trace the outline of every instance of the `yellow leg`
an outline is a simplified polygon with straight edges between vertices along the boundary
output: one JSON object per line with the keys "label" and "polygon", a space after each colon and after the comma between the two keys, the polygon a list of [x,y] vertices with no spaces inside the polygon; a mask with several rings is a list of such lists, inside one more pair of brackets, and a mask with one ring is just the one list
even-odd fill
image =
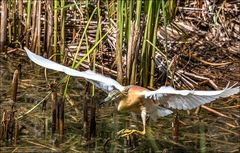
{"label": "yellow leg", "polygon": [[128,137],[133,134],[144,135],[146,134],[146,109],[145,107],[141,107],[141,116],[143,124],[143,131],[140,131],[132,129],[133,130],[129,129],[123,129],[118,132],[117,133],[118,136],[123,137]]}
{"label": "yellow leg", "polygon": [[141,131],[133,129],[132,130],[130,129],[123,129],[118,132],[117,133],[118,136],[123,137],[127,137],[133,134],[144,135],[145,135],[145,131]]}

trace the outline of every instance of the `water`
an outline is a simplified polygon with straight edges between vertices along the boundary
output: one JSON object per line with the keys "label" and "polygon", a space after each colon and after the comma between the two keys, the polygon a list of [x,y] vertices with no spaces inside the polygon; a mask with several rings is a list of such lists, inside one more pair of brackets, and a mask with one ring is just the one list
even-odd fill
{"label": "water", "polygon": [[[130,114],[117,112],[114,102],[99,106],[98,103],[102,101],[106,95],[102,92],[97,90],[93,101],[97,103],[96,118],[96,123],[97,137],[90,140],[84,139],[83,112],[83,104],[87,99],[87,104],[91,102],[90,94],[86,96],[85,90],[86,86],[85,80],[81,79],[71,78],[68,90],[68,94],[75,106],[73,106],[69,101],[65,101],[65,133],[63,142],[60,141],[58,136],[52,138],[51,127],[51,102],[49,97],[46,106],[46,112],[42,111],[42,103],[32,111],[17,121],[20,131],[16,143],[12,143],[0,140],[0,152],[80,152],[171,152],[239,152],[240,130],[239,125],[240,121],[239,108],[235,107],[228,107],[239,105],[239,101],[229,99],[219,100],[209,105],[213,108],[231,118],[222,117],[201,108],[200,115],[195,115],[194,112],[179,111],[179,122],[178,141],[173,141],[172,130],[172,123],[175,115],[170,115],[160,119],[156,122],[149,121],[147,130],[148,134],[145,136],[133,136],[128,140],[124,138],[119,138],[115,133],[124,128],[132,128],[142,130],[142,125],[141,120],[135,119]],[[0,73],[1,77],[0,84],[0,119],[2,117],[4,110],[10,110],[11,102],[11,85],[12,75],[19,62],[22,62],[22,71],[18,91],[18,100],[16,106],[16,118],[25,113],[38,104],[48,93],[49,89],[48,84],[44,76],[44,69],[34,64],[30,63],[28,59],[19,55],[18,57],[0,58]],[[48,82],[55,80],[58,82],[66,75],[53,71],[48,71]]]}

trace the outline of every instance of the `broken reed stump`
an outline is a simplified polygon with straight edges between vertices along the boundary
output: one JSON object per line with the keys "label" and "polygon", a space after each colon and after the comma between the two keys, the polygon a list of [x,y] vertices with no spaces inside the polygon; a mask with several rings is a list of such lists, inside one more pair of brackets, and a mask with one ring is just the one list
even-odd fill
{"label": "broken reed stump", "polygon": [[200,139],[198,139],[199,143],[198,141],[199,145],[199,149],[201,150],[198,150],[202,153],[205,153],[207,149],[206,140],[206,128],[203,121],[200,121],[199,131],[200,137]]}
{"label": "broken reed stump", "polygon": [[52,91],[51,97],[52,105],[51,104],[52,110],[52,136],[54,139],[55,134],[58,134],[60,138],[60,141],[63,141],[64,131],[64,99],[62,97],[58,97],[56,90],[56,83],[52,83],[51,82],[50,87]]}
{"label": "broken reed stump", "polygon": [[47,111],[47,102],[45,99],[42,104],[42,109],[44,124],[44,137],[47,138],[48,130],[48,119],[46,111]]}
{"label": "broken reed stump", "polygon": [[178,113],[176,113],[173,120],[172,125],[172,137],[173,141],[177,143],[178,142],[179,132],[179,120]]}
{"label": "broken reed stump", "polygon": [[18,80],[19,78],[19,69],[16,69],[13,75],[12,84],[12,99],[15,104],[17,97]]}
{"label": "broken reed stump", "polygon": [[56,105],[57,107],[56,103],[57,105],[57,92],[55,90],[55,85],[56,85],[55,83],[51,83],[50,85],[50,89],[52,90],[51,98],[52,106],[51,104],[52,114],[52,136],[53,138],[55,133],[57,129],[56,123],[57,125],[56,121],[57,123],[57,112],[56,112],[57,110]]}
{"label": "broken reed stump", "polygon": [[91,100],[90,113],[90,135],[91,139],[92,137],[96,137],[96,104],[94,100],[94,98],[93,96]]}
{"label": "broken reed stump", "polygon": [[16,142],[18,134],[18,124],[16,119],[15,118],[15,114],[16,110],[15,106],[17,101],[17,95],[18,83],[20,71],[21,65],[20,66],[19,64],[18,69],[17,68],[14,72],[12,82],[12,102],[10,105],[10,106],[9,110],[4,110],[1,122],[0,133],[0,139],[3,140],[4,140],[12,144],[14,142],[15,145],[16,143]]}
{"label": "broken reed stump", "polygon": [[0,135],[0,140],[3,140],[7,142],[8,143],[12,144],[12,143],[16,144],[16,142],[18,134],[18,126],[17,122],[15,118],[15,111],[9,110],[11,111],[5,110],[4,110],[1,122]]}
{"label": "broken reed stump", "polygon": [[[176,113],[172,122],[172,140],[177,144],[179,140],[179,116],[177,112]],[[180,148],[178,147],[180,146],[173,145],[172,148],[173,151],[178,152]]]}
{"label": "broken reed stump", "polygon": [[59,134],[61,138],[61,140],[63,140],[64,132],[64,100],[61,96],[58,100],[58,108],[57,106],[58,110],[58,124],[59,128],[58,126],[59,132]]}
{"label": "broken reed stump", "polygon": [[91,88],[90,84],[88,83],[87,87],[85,92],[86,92],[84,99],[83,108],[83,124],[84,136],[87,141],[92,139],[91,138],[97,137],[96,136],[96,104],[94,100],[94,97],[89,98],[88,96],[90,92],[89,92]]}
{"label": "broken reed stump", "polygon": [[[90,140],[95,137],[96,137],[96,105],[94,99],[95,98],[88,99],[90,98],[85,98],[83,108],[83,124],[84,132],[84,136],[86,140]],[[92,102],[89,102],[90,101]]]}

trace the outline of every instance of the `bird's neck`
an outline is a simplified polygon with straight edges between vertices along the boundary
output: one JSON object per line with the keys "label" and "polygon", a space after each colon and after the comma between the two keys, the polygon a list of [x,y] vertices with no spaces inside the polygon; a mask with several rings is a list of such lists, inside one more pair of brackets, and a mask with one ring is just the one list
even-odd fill
{"label": "bird's neck", "polygon": [[126,103],[127,98],[122,98],[119,103],[118,106],[117,110],[120,111],[126,111],[128,109],[127,102]]}

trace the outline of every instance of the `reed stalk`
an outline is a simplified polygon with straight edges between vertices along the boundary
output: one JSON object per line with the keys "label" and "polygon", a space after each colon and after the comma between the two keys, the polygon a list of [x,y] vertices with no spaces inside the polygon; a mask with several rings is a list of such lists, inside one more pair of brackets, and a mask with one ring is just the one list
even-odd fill
{"label": "reed stalk", "polygon": [[[8,24],[8,29],[7,27],[8,31],[8,43],[11,44],[12,42],[12,27],[11,22],[7,22]],[[8,2],[7,6],[8,12],[7,10],[8,15],[6,16],[10,17],[11,15],[11,10],[10,12],[11,8],[11,1],[6,1]]]}
{"label": "reed stalk", "polygon": [[131,28],[129,32],[132,32],[129,34],[128,45],[127,60],[127,73],[126,84],[129,84],[130,82],[130,78],[132,66],[131,63],[132,65],[132,61],[134,57],[133,56],[134,52],[133,54],[134,50],[133,51],[134,47],[133,49],[134,33],[134,29],[135,31],[134,26],[134,24],[131,24]]}
{"label": "reed stalk", "polygon": [[30,30],[31,16],[31,5],[32,1],[30,0],[28,0],[27,3],[27,13],[26,26],[25,30],[26,36],[26,47],[29,48],[30,34]]}
{"label": "reed stalk", "polygon": [[31,46],[31,50],[35,52],[36,54],[37,52],[38,51],[34,49],[36,49],[37,39],[37,8],[38,2],[37,0],[33,0],[32,9],[32,22],[31,26],[32,24],[31,31],[31,35],[32,39]]}
{"label": "reed stalk", "polygon": [[12,14],[12,29],[13,39],[15,42],[17,33],[16,30],[16,23],[17,25],[16,20],[16,11],[17,13],[16,8],[16,1],[14,0],[12,2],[12,8],[11,6],[12,10],[11,8]]}
{"label": "reed stalk", "polygon": [[130,80],[130,84],[136,84],[137,68],[137,60],[139,52],[138,49],[139,47],[140,37],[139,33],[140,29],[140,23],[141,15],[142,1],[137,1],[136,6],[135,24],[134,28],[136,36],[135,34],[135,40],[134,40],[136,45],[133,45],[134,49],[134,54],[131,71]]}
{"label": "reed stalk", "polygon": [[[169,15],[168,12],[170,11],[167,11],[171,8],[167,7],[167,2],[162,1],[162,5],[161,3],[163,15],[164,31],[165,32],[164,37],[165,35],[164,41],[165,39],[164,43],[165,41],[164,46],[164,48],[166,56],[165,57],[166,61],[168,61],[168,55],[167,57],[168,52],[168,48],[167,47],[168,43],[167,39],[168,41],[168,35],[167,31],[168,19]],[[171,77],[171,85],[175,84],[174,83],[173,79],[173,75],[170,70],[170,67],[169,62],[166,62],[167,68],[167,73],[169,73],[168,75],[172,76]]]}
{"label": "reed stalk", "polygon": [[47,26],[46,24],[47,30],[47,39],[46,37],[47,44],[46,48],[48,57],[52,55],[53,53],[52,54],[52,50],[53,34],[52,36],[53,32],[53,0],[47,0],[46,4],[47,6]]}
{"label": "reed stalk", "polygon": [[47,51],[47,35],[48,21],[47,23],[48,17],[48,5],[49,7],[48,2],[46,2],[45,6],[44,4],[45,15],[44,15],[43,30],[44,34],[43,35],[44,39],[43,37],[43,47],[44,51]]}
{"label": "reed stalk", "polygon": [[[81,63],[88,57],[89,57],[90,53],[92,53],[92,52],[96,47],[108,33],[106,33],[101,39],[100,38],[98,42],[95,42],[94,46],[86,53],[84,57],[80,59],[78,63],[76,63],[77,57],[80,50],[80,48],[82,44],[84,38],[86,34],[88,26],[89,26],[91,20],[97,9],[98,8],[95,8],[92,13],[85,27],[81,38],[78,45],[76,53],[75,53],[72,65],[72,68],[76,69],[77,68],[78,68]],[[68,77],[66,83],[64,91],[64,95],[66,95],[67,91],[67,89],[70,77]]]}
{"label": "reed stalk", "polygon": [[126,15],[125,15],[127,20],[127,24],[126,31],[127,42],[129,42],[129,39],[131,31],[131,23],[133,19],[134,4],[134,1],[129,1],[125,4],[129,6],[125,7],[126,9],[125,8]]}
{"label": "reed stalk", "polygon": [[12,99],[15,104],[17,101],[17,93],[19,78],[19,70],[18,69],[14,71],[12,82]]}
{"label": "reed stalk", "polygon": [[76,26],[77,26],[76,22],[77,16],[77,8],[78,7],[74,6],[73,16],[74,22],[73,20],[73,25],[72,38],[72,43],[74,43],[76,39],[74,38],[76,38],[77,30]]}
{"label": "reed stalk", "polygon": [[[96,33],[95,42],[98,42],[100,37],[101,29],[101,14],[100,1],[98,1],[97,8],[98,21],[97,26],[97,31]],[[92,66],[92,70],[95,71],[96,69],[96,65],[95,67],[96,63],[96,54],[98,49],[96,47],[93,51],[93,57],[92,61],[93,59],[92,63],[93,62]],[[92,85],[92,96],[94,96],[95,92],[94,88],[95,89],[94,85]]]}
{"label": "reed stalk", "polygon": [[123,17],[124,14],[123,13],[124,1],[118,0],[117,3],[117,21],[118,29],[116,37],[116,56],[117,70],[118,74],[117,72],[117,80],[121,85],[123,81],[122,59],[122,52],[123,36],[123,31],[124,33],[123,28],[124,28]]}
{"label": "reed stalk", "polygon": [[74,69],[78,68],[83,61],[89,56],[89,54],[93,52],[93,51],[100,43],[109,33],[109,31],[103,35],[99,40],[100,41],[95,42],[94,46],[84,55],[85,56],[81,58],[78,63],[75,64]]}
{"label": "reed stalk", "polygon": [[134,31],[135,29],[132,22],[133,5],[133,1],[129,1],[125,4],[130,6],[128,7],[127,5],[125,8],[126,16],[125,14],[126,18],[126,24],[127,22],[126,33],[128,50],[127,55],[127,73],[126,84],[129,84],[130,82],[130,78],[132,66],[132,63],[134,56],[133,57],[134,51],[133,45],[134,41],[133,43]]}
{"label": "reed stalk", "polygon": [[52,113],[51,111],[52,115],[52,137],[54,137],[55,132],[56,134],[57,128],[57,92],[53,90],[55,89],[50,89],[52,90],[51,97],[51,107]]}
{"label": "reed stalk", "polygon": [[90,17],[88,20],[87,24],[86,25],[82,34],[82,37],[81,37],[79,42],[78,45],[76,52],[74,56],[73,63],[72,64],[72,68],[75,67],[77,66],[75,66],[77,57],[80,50],[80,48],[82,44],[84,37],[87,31],[88,25],[89,27],[90,21],[91,21],[93,16],[95,13],[97,9],[98,8],[95,8]]}
{"label": "reed stalk", "polygon": [[[58,25],[58,1],[56,0],[54,0],[54,54],[57,54],[57,39]],[[55,55],[53,59],[54,59],[55,62],[57,59],[57,58]]]}
{"label": "reed stalk", "polygon": [[41,52],[41,1],[38,1],[37,14],[37,40],[36,44],[37,52],[40,56]]}
{"label": "reed stalk", "polygon": [[21,40],[23,37],[23,28],[22,24],[23,20],[23,0],[18,0],[18,40]]}
{"label": "reed stalk", "polygon": [[149,61],[150,49],[150,45],[147,44],[146,40],[150,40],[151,31],[152,13],[152,0],[149,0],[147,6],[145,6],[145,9],[147,9],[147,21],[144,32],[144,36],[143,40],[141,56],[141,61],[140,78],[140,84],[145,87],[148,85],[149,77],[149,65],[150,67]]}
{"label": "reed stalk", "polygon": [[1,23],[0,38],[0,52],[5,52],[5,47],[4,45],[6,44],[7,30],[7,0],[2,0],[1,3]]}
{"label": "reed stalk", "polygon": [[[154,23],[153,36],[153,45],[156,46],[157,36],[158,23],[159,19],[160,8],[161,4],[160,1],[155,1],[154,4],[155,8],[154,6],[154,15],[153,15],[155,19]],[[149,85],[152,89],[154,86],[154,76],[155,70],[154,72],[155,66],[155,47],[153,47],[151,51],[151,61],[150,76],[150,81]]]}
{"label": "reed stalk", "polygon": [[203,122],[201,122],[199,126],[199,132],[200,136],[199,143],[199,152],[202,153],[206,153],[207,148],[206,143],[206,134],[205,130],[206,132],[205,126]]}
{"label": "reed stalk", "polygon": [[89,19],[89,0],[85,0],[85,3],[87,14],[86,18]]}
{"label": "reed stalk", "polygon": [[[65,11],[65,7],[64,9],[65,4],[65,0],[61,0],[61,38],[60,51],[62,55],[64,55],[65,49],[65,17],[66,19]],[[61,61],[63,61],[63,57],[65,56],[61,56]]]}

